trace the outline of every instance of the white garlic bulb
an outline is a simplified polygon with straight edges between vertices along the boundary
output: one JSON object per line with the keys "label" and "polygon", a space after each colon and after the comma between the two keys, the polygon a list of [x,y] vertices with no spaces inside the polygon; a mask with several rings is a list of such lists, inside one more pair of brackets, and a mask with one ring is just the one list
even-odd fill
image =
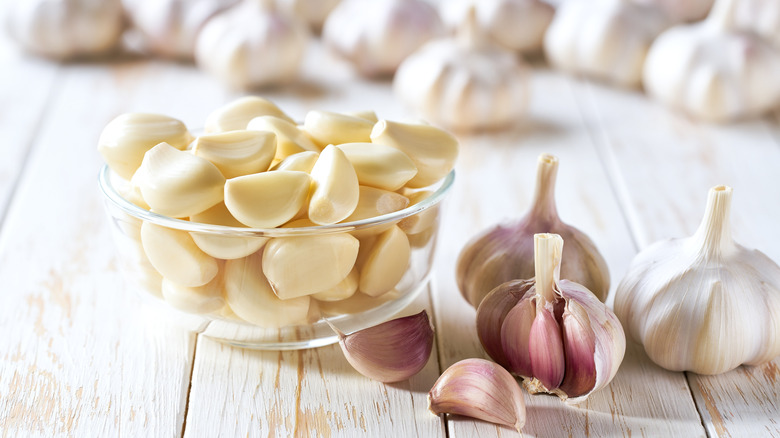
{"label": "white garlic bulb", "polygon": [[279,9],[290,15],[294,15],[302,19],[316,32],[320,31],[326,18],[339,3],[342,0],[276,0]]}
{"label": "white garlic bulb", "polygon": [[476,12],[472,9],[467,20],[463,24],[456,39],[451,38],[439,39],[426,44],[404,61],[398,69],[393,84],[395,94],[406,104],[420,112],[424,117],[449,129],[463,131],[501,128],[516,122],[526,110],[529,92],[527,70],[514,54],[489,42],[481,35],[476,22]]}
{"label": "white garlic bulb", "polygon": [[467,18],[470,8],[475,8],[480,29],[494,42],[508,49],[523,52],[531,52],[540,50],[545,32],[551,21],[555,11],[551,5],[541,0],[448,0],[440,3],[440,12],[443,21],[448,28],[457,30]]}
{"label": "white garlic bulb", "polygon": [[662,34],[653,44],[648,54],[643,76],[645,89],[652,96],[667,105],[703,120],[722,122],[759,115],[780,104],[780,51],[755,35],[734,30],[732,11],[737,4],[734,0],[718,0],[710,16],[704,22],[672,28]]}
{"label": "white garlic bulb", "polygon": [[219,12],[236,4],[240,0],[122,0],[127,16],[137,30],[145,49],[154,54],[165,57],[180,59],[190,59],[194,57],[195,43],[198,34],[207,21]]}
{"label": "white garlic bulb", "polygon": [[435,9],[423,0],[344,0],[332,11],[325,22],[323,29],[323,40],[326,45],[353,63],[359,73],[366,76],[375,76],[392,74],[403,60],[423,44],[443,32],[443,27]]}
{"label": "white garlic bulb", "polygon": [[645,55],[654,38],[670,24],[665,14],[658,8],[634,4],[623,0],[593,0],[591,1],[569,1],[560,5],[552,22],[545,36],[544,46],[547,57],[551,64],[560,69],[573,73],[586,75],[624,86],[633,87],[640,84]]}
{"label": "white garlic bulb", "polygon": [[780,3],[776,0],[740,0],[732,2],[728,5],[730,10],[728,17],[731,27],[743,31],[755,33],[772,43],[780,49]]}
{"label": "white garlic bulb", "polygon": [[244,2],[212,18],[204,27],[197,39],[195,56],[198,65],[234,88],[248,88],[277,85],[289,82],[296,78],[310,34],[302,22],[278,12],[272,7],[256,0],[245,0]]}
{"label": "white garlic bulb", "polygon": [[676,23],[681,22],[690,22],[700,20],[707,16],[715,0],[632,0],[636,3],[659,7],[663,10],[672,21]]}
{"label": "white garlic bulb", "polygon": [[626,276],[618,286],[615,299],[615,310],[630,337],[643,345],[650,359],[664,368],[675,371],[687,370],[702,374],[720,374],[743,364],[758,365],[767,362],[780,355],[780,267],[759,251],[743,247],[732,240],[729,218],[732,188],[718,185],[710,190],[705,215],[696,233],[690,238],[664,240],[649,246],[635,257]]}
{"label": "white garlic bulb", "polygon": [[27,0],[10,2],[6,14],[6,23],[10,36],[26,50],[44,56],[57,59],[65,59],[103,54],[115,48],[119,42],[123,29],[123,11],[119,0]]}

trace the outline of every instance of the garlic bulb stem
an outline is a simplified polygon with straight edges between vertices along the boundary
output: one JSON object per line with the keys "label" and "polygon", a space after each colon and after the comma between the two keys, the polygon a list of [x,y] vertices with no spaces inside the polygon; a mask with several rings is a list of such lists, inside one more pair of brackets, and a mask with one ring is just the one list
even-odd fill
{"label": "garlic bulb stem", "polygon": [[706,19],[706,22],[723,30],[730,30],[734,28],[738,2],[735,0],[716,0],[712,8],[710,13]]}
{"label": "garlic bulb stem", "polygon": [[537,311],[543,310],[546,304],[556,302],[554,288],[560,279],[560,265],[562,253],[563,240],[559,235],[553,234],[536,234],[534,241],[534,258],[535,268],[536,290],[537,295],[540,299],[537,300]]}
{"label": "garlic bulb stem", "polygon": [[464,21],[459,27],[456,32],[456,38],[461,47],[468,49],[476,49],[484,44],[483,35],[481,34],[478,22],[476,7],[475,6],[471,6]]}
{"label": "garlic bulb stem", "polygon": [[558,217],[554,193],[558,167],[558,158],[549,154],[543,154],[538,158],[535,192],[531,210],[530,216],[542,220],[551,221]]}
{"label": "garlic bulb stem", "polygon": [[732,248],[734,243],[731,233],[730,217],[732,190],[731,187],[721,185],[715,187],[709,191],[707,204],[702,222],[693,237],[692,241],[699,245],[701,255],[706,258],[717,257]]}

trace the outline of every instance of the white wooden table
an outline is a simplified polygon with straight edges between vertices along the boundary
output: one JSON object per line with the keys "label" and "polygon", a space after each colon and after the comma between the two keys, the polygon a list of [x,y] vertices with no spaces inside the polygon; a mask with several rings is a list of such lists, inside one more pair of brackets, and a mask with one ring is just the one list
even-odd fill
{"label": "white wooden table", "polygon": [[[58,65],[21,54],[5,40],[0,40],[0,436],[309,436],[466,437],[515,436],[514,430],[464,418],[440,418],[427,412],[426,394],[441,371],[460,359],[485,356],[474,331],[474,311],[461,297],[454,282],[454,265],[459,250],[472,235],[491,224],[522,214],[530,204],[536,157],[545,151],[560,157],[557,197],[561,217],[589,234],[608,260],[614,289],[637,250],[658,239],[692,234],[702,216],[708,188],[721,183],[734,186],[733,221],[735,239],[780,260],[780,115],[725,127],[701,125],[669,112],[636,91],[617,90],[538,67],[534,69],[530,114],[514,131],[463,137],[455,187],[447,203],[432,287],[413,304],[414,310],[427,307],[435,322],[438,341],[427,367],[410,381],[389,385],[370,381],[350,369],[337,346],[294,352],[252,351],[230,347],[176,327],[140,304],[137,294],[122,282],[97,184],[97,173],[102,163],[96,149],[97,136],[108,120],[125,111],[146,111],[170,114],[197,128],[213,108],[237,96],[191,66],[130,57],[104,62]],[[666,371],[650,363],[640,347],[631,344],[615,380],[578,409],[547,396],[526,396],[528,420],[524,436],[780,436],[780,359],[761,367],[743,367],[715,378]],[[357,80],[346,65],[334,60],[315,46],[309,55],[301,84],[262,93],[299,118],[310,109],[348,110],[373,109],[386,119],[410,116],[392,96],[388,82]]]}

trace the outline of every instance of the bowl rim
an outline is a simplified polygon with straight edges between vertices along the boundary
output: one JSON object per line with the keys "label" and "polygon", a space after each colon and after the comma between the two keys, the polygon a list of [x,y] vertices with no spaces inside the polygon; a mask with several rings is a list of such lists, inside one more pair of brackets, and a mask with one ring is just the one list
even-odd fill
{"label": "bowl rim", "polygon": [[236,227],[193,222],[162,215],[142,208],[134,204],[120,195],[112,183],[111,176],[116,175],[105,163],[99,173],[98,182],[102,193],[110,204],[135,218],[158,225],[183,231],[242,237],[279,237],[313,235],[340,233],[356,231],[397,221],[424,211],[435,206],[441,202],[452,188],[455,178],[455,170],[451,170],[442,180],[430,186],[420,188],[419,190],[434,190],[431,195],[418,203],[397,211],[374,217],[357,221],[316,226],[289,228],[264,228]]}

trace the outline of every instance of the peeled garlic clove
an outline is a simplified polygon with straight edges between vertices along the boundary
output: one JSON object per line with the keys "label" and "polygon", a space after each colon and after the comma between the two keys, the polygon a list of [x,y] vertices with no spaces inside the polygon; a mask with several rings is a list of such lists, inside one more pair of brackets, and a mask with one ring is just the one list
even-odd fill
{"label": "peeled garlic clove", "polygon": [[377,115],[374,111],[369,110],[365,110],[361,111],[354,111],[342,113],[349,116],[361,118],[369,121],[373,123],[377,123],[379,119]]}
{"label": "peeled garlic clove", "polygon": [[141,238],[144,250],[150,262],[159,273],[173,282],[183,286],[195,287],[204,285],[212,280],[218,273],[219,269],[217,261],[200,250],[194,242],[188,232],[164,227],[148,222],[144,222],[141,227]]}
{"label": "peeled garlic clove", "polygon": [[428,361],[432,350],[434,333],[429,321],[427,312],[424,310],[417,314],[388,321],[381,324],[346,335],[331,325],[339,336],[339,343],[347,360],[358,372],[371,379],[386,383],[396,382],[405,380],[417,374],[425,365]]}
{"label": "peeled garlic clove", "polygon": [[181,121],[164,115],[140,113],[126,113],[117,117],[107,124],[101,133],[98,143],[98,150],[105,161],[113,171],[123,178],[129,180],[140,166],[147,151],[160,143],[165,142],[179,150],[185,149],[192,139],[186,127]]}
{"label": "peeled garlic clove", "polygon": [[310,178],[308,174],[302,172],[284,171],[275,171],[243,176],[231,179],[226,182],[224,188],[225,204],[232,215],[239,221],[247,226],[257,228],[271,228],[276,227],[292,219],[304,204],[310,187]]}
{"label": "peeled garlic clove", "polygon": [[109,177],[112,185],[114,187],[121,197],[129,201],[142,209],[149,210],[150,208],[144,199],[139,187],[130,180],[127,180],[112,172]]}
{"label": "peeled garlic clove", "polygon": [[397,289],[377,297],[371,297],[358,291],[350,297],[342,300],[334,301],[318,301],[320,310],[324,316],[337,316],[347,314],[361,313],[374,308],[391,301],[399,298],[400,294]]}
{"label": "peeled garlic clove", "polygon": [[414,163],[406,154],[395,148],[379,144],[365,143],[345,143],[338,146],[345,154],[354,167],[360,184],[390,191],[394,191],[399,189],[418,173]]}
{"label": "peeled garlic clove", "polygon": [[177,309],[190,313],[203,314],[215,312],[221,309],[225,304],[223,296],[223,279],[221,275],[217,275],[211,281],[204,285],[200,286],[192,287],[180,285],[166,278],[162,280],[162,294],[166,302]]}
{"label": "peeled garlic clove", "polygon": [[337,223],[351,215],[357,206],[359,198],[359,188],[358,179],[354,169],[344,153],[339,149],[332,145],[325,148],[321,153],[311,172],[312,190],[308,208],[308,218],[318,224],[323,225]]}
{"label": "peeled garlic clove", "polygon": [[454,364],[444,371],[428,394],[429,410],[436,415],[446,413],[466,416],[489,422],[513,427],[519,432],[524,425],[526,418],[524,398],[520,387],[512,376],[500,366],[492,362],[481,359],[465,359]]}
{"label": "peeled garlic clove", "polygon": [[320,147],[324,147],[328,145],[338,145],[343,143],[364,142],[371,142],[370,136],[375,123],[363,118],[325,111],[314,110],[308,112],[305,118],[303,127],[305,131]]}
{"label": "peeled garlic clove", "polygon": [[[214,233],[200,232],[189,232],[198,247],[207,254],[219,259],[234,259],[247,256],[259,250],[269,239],[265,237],[233,236]],[[224,203],[220,203],[198,214],[191,216],[189,220],[193,222],[233,227],[246,227],[231,215]]]}
{"label": "peeled garlic clove", "polygon": [[298,171],[310,173],[319,157],[319,153],[311,151],[304,151],[290,155],[285,158],[272,170],[289,171]]}
{"label": "peeled garlic clove", "polygon": [[358,253],[359,241],[349,234],[327,234],[321,235],[272,238],[266,245],[263,254],[263,272],[271,284],[276,295],[282,299],[287,299],[315,293],[334,287],[344,280],[353,268]]}
{"label": "peeled garlic clove", "polygon": [[[400,210],[407,207],[409,203],[409,199],[404,196],[397,193],[365,186],[360,186],[359,192],[360,194],[358,204],[354,212],[342,222],[353,222],[373,218]],[[397,221],[390,222],[354,230],[350,232],[353,236],[360,238],[381,233],[393,227]]]}
{"label": "peeled garlic clove", "polygon": [[401,281],[408,267],[411,256],[410,246],[406,234],[394,225],[391,229],[379,235],[368,253],[367,258],[360,271],[360,281],[359,285],[360,291],[370,296],[378,296],[391,290]]}
{"label": "peeled garlic clove", "polygon": [[279,299],[274,293],[268,281],[263,273],[263,254],[259,252],[244,258],[225,261],[225,298],[233,312],[242,319],[260,327],[276,328],[307,321],[311,298],[305,296],[283,300]]}
{"label": "peeled garlic clove", "polygon": [[555,203],[554,194],[558,163],[557,157],[544,153],[538,158],[535,194],[530,209],[523,218],[513,223],[500,224],[486,230],[471,239],[461,251],[456,268],[458,286],[465,299],[476,307],[485,295],[499,285],[510,280],[534,277],[534,233],[558,233],[566,243],[567,251],[563,253],[561,268],[562,277],[581,284],[594,293],[602,302],[607,297],[610,281],[606,262],[590,238],[580,231],[560,220]]}
{"label": "peeled garlic clove", "polygon": [[[413,235],[418,234],[435,227],[438,221],[439,207],[434,206],[415,214],[405,218],[400,221],[397,225],[408,235]],[[415,205],[429,198],[434,192],[426,190],[421,190],[410,193],[407,196],[409,200],[409,205]]]}
{"label": "peeled garlic clove", "polygon": [[592,330],[585,308],[575,301],[567,301],[562,319],[563,339],[566,361],[566,375],[560,386],[562,391],[572,398],[588,393],[596,385],[595,351],[595,341],[591,335]]}
{"label": "peeled garlic clove", "polygon": [[429,125],[405,123],[380,120],[373,128],[370,137],[372,143],[390,146],[399,150],[409,157],[417,168],[417,174],[406,183],[408,187],[416,188],[428,186],[444,178],[453,168],[458,154],[459,145],[457,140],[450,134],[440,129]]}
{"label": "peeled garlic clove", "polygon": [[220,132],[249,129],[248,125],[250,121],[258,117],[265,116],[272,116],[290,123],[294,124],[294,120],[282,111],[279,107],[269,100],[255,96],[246,96],[235,100],[217,109],[208,116],[205,123],[205,132]]}
{"label": "peeled garlic clove", "polygon": [[358,290],[359,274],[357,270],[353,268],[344,280],[343,280],[335,286],[326,290],[312,294],[311,297],[321,301],[337,301],[349,298],[355,294]]}
{"label": "peeled garlic clove", "polygon": [[242,130],[237,130],[211,134],[206,134],[197,138],[192,148],[192,153],[210,161],[218,168],[225,178],[230,178],[267,171],[276,153],[276,135],[270,132]]}
{"label": "peeled garlic clove", "polygon": [[[531,333],[536,313],[536,307],[532,296],[516,301],[516,293],[529,290],[534,283],[526,280],[516,282],[516,286],[512,286],[512,292],[495,295],[496,299],[502,299],[503,303],[493,303],[489,301],[484,307],[480,305],[485,310],[477,320],[486,326],[479,327],[480,339],[486,351],[492,358],[494,353],[501,359],[500,364],[506,363],[505,367],[514,374],[526,377],[534,376],[530,352],[530,344]],[[498,316],[497,320],[490,321],[485,319],[494,315]],[[506,312],[505,310],[512,302],[516,303]],[[492,347],[489,352],[487,346]]]}
{"label": "peeled garlic clove", "polygon": [[272,116],[261,116],[251,120],[247,126],[247,130],[267,131],[275,133],[277,137],[277,148],[275,158],[277,160],[282,160],[292,155],[306,151],[320,152],[320,147],[316,145],[292,122]]}

